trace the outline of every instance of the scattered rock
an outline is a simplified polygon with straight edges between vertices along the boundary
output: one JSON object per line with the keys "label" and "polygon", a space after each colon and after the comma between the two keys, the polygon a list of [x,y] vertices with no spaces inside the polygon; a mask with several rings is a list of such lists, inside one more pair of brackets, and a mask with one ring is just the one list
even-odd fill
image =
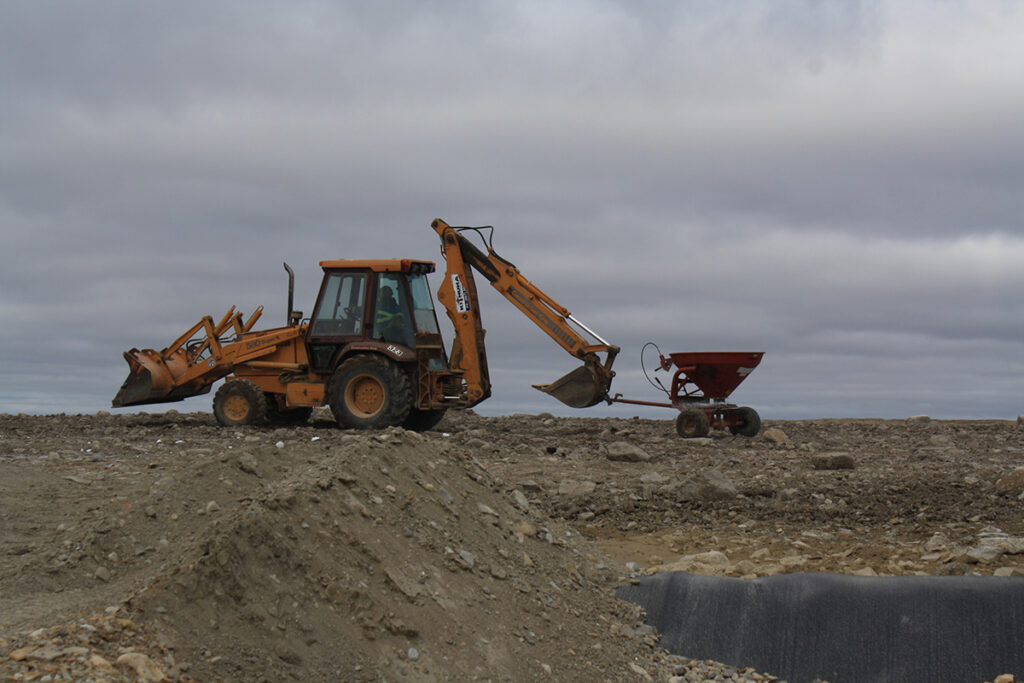
{"label": "scattered rock", "polygon": [[145,654],[132,652],[119,656],[116,661],[116,665],[120,668],[134,671],[140,683],[157,683],[167,680],[164,671]]}
{"label": "scattered rock", "polygon": [[1001,548],[997,548],[993,546],[981,546],[967,550],[967,557],[969,562],[985,562],[983,563],[993,562],[1001,557],[1004,553]]}
{"label": "scattered rock", "polygon": [[517,485],[526,493],[536,494],[543,493],[543,488],[537,481],[530,479],[522,481]]}
{"label": "scattered rock", "polygon": [[817,470],[841,470],[854,469],[854,458],[848,453],[828,453],[812,456],[811,460],[812,467]]}
{"label": "scattered rock", "polygon": [[1003,577],[1019,577],[1024,576],[1024,568],[1015,566],[1011,567],[1000,567],[994,570],[993,575]]}
{"label": "scattered rock", "polygon": [[927,415],[917,415],[906,418],[906,423],[917,424],[925,424],[931,422],[931,418]]}
{"label": "scattered rock", "polygon": [[738,488],[723,473],[716,469],[710,469],[699,473],[681,484],[676,491],[676,495],[680,500],[695,501],[705,501],[724,500],[734,498],[738,495]]}
{"label": "scattered rock", "polygon": [[950,543],[949,539],[942,532],[935,532],[925,544],[925,549],[931,552],[945,550],[949,547]]}
{"label": "scattered rock", "polygon": [[258,474],[258,462],[254,455],[250,453],[244,453],[238,459],[238,467],[244,472],[252,474]]}
{"label": "scattered rock", "polygon": [[560,482],[557,493],[561,496],[567,496],[574,497],[587,495],[593,493],[596,489],[596,483],[592,481],[576,481],[567,479]]}
{"label": "scattered rock", "polygon": [[37,649],[37,646],[29,646],[14,650],[8,654],[8,658],[12,661],[19,662],[27,659],[28,655]]}
{"label": "scattered rock", "polygon": [[115,670],[114,666],[106,659],[100,655],[94,654],[89,657],[89,664],[95,669],[107,674],[113,674]]}
{"label": "scattered rock", "polygon": [[536,535],[536,529],[533,525],[528,522],[520,522],[516,527],[516,532],[521,535],[525,537],[532,537]]}
{"label": "scattered rock", "polygon": [[641,462],[645,462],[650,460],[651,456],[648,452],[632,443],[622,441],[618,441],[607,444],[605,448],[607,458],[612,461]]}
{"label": "scattered rock", "polygon": [[517,506],[524,512],[531,512],[530,504],[524,493],[518,489],[513,491],[513,498]]}
{"label": "scattered rock", "polygon": [[458,560],[463,567],[467,569],[472,569],[476,563],[476,558],[474,553],[464,549],[460,549],[458,553]]}
{"label": "scattered rock", "polygon": [[996,485],[997,492],[1001,494],[1012,495],[1018,495],[1024,491],[1024,467],[1015,469],[1015,470],[997,480]]}
{"label": "scattered rock", "polygon": [[773,427],[765,430],[762,433],[762,438],[770,443],[781,445],[789,442],[789,439],[785,432],[778,428]]}

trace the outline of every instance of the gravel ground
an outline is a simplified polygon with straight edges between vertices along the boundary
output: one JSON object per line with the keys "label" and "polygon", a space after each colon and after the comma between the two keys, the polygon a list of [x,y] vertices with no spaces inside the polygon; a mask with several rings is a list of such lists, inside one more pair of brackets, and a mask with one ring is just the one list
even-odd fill
{"label": "gravel ground", "polygon": [[431,433],[339,431],[321,411],[309,425],[284,429],[224,429],[211,415],[169,413],[53,416],[0,415],[0,520],[0,675],[13,680],[411,680],[574,680],[613,681],[776,680],[736,662],[728,665],[673,656],[662,650],[638,607],[615,599],[614,588],[640,574],[664,569],[747,577],[802,571],[872,574],[1024,574],[1024,429],[1008,421],[860,420],[769,422],[753,440],[716,432],[708,439],[680,440],[670,420],[555,418],[545,414],[486,418],[467,412],[452,413]]}

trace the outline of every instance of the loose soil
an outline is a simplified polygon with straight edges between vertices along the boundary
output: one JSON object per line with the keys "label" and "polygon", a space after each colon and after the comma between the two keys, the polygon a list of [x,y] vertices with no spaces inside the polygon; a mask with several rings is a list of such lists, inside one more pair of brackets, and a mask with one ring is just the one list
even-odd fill
{"label": "loose soil", "polygon": [[[546,414],[488,418],[454,410],[431,432],[338,430],[324,410],[303,427],[238,429],[218,427],[211,414],[157,414],[50,416],[0,415],[0,675],[12,680],[345,681],[508,680],[666,681],[696,669],[698,663],[664,653],[638,607],[615,599],[614,588],[643,572],[670,569],[748,577],[807,571],[883,574],[1024,574],[1022,482],[1024,429],[1007,421],[851,420],[769,422],[755,439],[716,432],[706,439],[681,440],[671,420],[556,418]],[[745,680],[772,679],[751,670],[724,669]]]}

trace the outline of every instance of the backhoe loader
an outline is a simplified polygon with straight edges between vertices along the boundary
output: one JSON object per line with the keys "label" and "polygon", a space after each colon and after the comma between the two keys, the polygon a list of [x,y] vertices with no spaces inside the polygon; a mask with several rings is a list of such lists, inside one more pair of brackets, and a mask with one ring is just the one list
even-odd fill
{"label": "backhoe loader", "polygon": [[[284,263],[289,279],[287,325],[255,332],[252,328],[263,312],[259,306],[247,320],[233,306],[217,324],[207,315],[161,351],[132,349],[123,354],[131,370],[111,405],[121,407],[178,401],[208,392],[216,381],[227,378],[213,397],[213,413],[222,426],[306,422],[314,407],[328,406],[341,427],[378,428],[397,425],[421,431],[435,426],[449,407],[472,408],[491,394],[481,317],[473,271],[477,271],[499,292],[583,365],[550,384],[534,386],[573,407],[584,408],[608,399],[613,363],[619,348],[604,341],[523,276],[515,266],[495,253],[491,245],[492,227],[456,228],[437,218],[430,224],[439,236],[447,270],[437,295],[455,328],[451,355],[446,354],[427,280],[436,264],[416,259],[322,260],[323,278],[311,318],[293,309],[294,271]],[[468,231],[482,236],[489,229],[485,253],[464,235]]]}

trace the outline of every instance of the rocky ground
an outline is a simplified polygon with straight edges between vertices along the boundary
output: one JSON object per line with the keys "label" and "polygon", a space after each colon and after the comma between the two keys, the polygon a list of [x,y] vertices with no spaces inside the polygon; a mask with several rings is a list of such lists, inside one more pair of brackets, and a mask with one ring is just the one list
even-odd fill
{"label": "rocky ground", "polygon": [[321,412],[306,426],[282,429],[224,429],[210,414],[0,416],[0,675],[13,681],[256,680],[558,680],[618,681],[773,680],[767,673],[668,655],[638,608],[614,598],[614,588],[640,573],[666,569],[749,577],[805,570],[870,574],[1024,574],[1024,427],[1008,421],[846,420],[768,423],[754,440],[718,432],[706,439],[680,440],[670,420],[555,418],[547,415],[486,418],[468,412],[450,413],[435,431],[419,434],[397,430],[362,432],[340,430]]}

